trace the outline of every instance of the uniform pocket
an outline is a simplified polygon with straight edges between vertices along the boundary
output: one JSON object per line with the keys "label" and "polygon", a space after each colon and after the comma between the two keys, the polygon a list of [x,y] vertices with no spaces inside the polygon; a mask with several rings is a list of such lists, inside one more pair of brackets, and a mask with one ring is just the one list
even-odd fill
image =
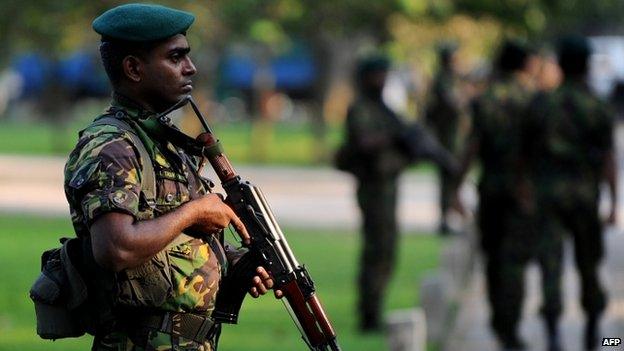
{"label": "uniform pocket", "polygon": [[190,195],[188,181],[185,177],[169,169],[160,169],[157,173],[157,188],[156,201],[157,205],[167,207],[176,207],[190,199]]}
{"label": "uniform pocket", "polygon": [[161,307],[172,294],[172,288],[169,259],[166,253],[163,250],[147,262],[135,268],[128,269],[118,274],[117,285],[117,303],[122,306],[139,307]]}

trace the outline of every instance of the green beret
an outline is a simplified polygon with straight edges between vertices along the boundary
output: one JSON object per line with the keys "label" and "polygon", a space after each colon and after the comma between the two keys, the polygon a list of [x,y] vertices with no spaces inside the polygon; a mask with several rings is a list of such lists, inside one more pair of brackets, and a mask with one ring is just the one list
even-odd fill
{"label": "green beret", "polygon": [[126,4],[111,9],[105,12],[94,20],[92,24],[93,29],[103,37],[129,41],[152,41],[165,39],[180,33],[184,33],[194,21],[195,17],[190,13],[158,5],[144,4]]}

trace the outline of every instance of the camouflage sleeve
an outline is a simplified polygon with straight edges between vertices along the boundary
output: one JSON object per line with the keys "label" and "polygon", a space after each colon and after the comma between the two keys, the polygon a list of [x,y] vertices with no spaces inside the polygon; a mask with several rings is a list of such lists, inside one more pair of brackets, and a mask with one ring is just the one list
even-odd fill
{"label": "camouflage sleeve", "polygon": [[93,139],[87,146],[87,152],[82,153],[82,159],[78,162],[80,165],[73,174],[70,184],[80,195],[78,200],[85,216],[84,220],[88,226],[102,214],[110,212],[120,212],[129,214],[136,218],[139,210],[140,178],[140,166],[137,154],[131,142],[122,135],[103,134]]}

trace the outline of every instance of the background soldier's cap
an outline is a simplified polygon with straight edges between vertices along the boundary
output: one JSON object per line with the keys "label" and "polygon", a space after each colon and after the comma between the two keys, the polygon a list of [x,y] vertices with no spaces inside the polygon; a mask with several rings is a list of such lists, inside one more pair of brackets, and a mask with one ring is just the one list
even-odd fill
{"label": "background soldier's cap", "polygon": [[105,12],[94,20],[92,24],[93,29],[104,38],[109,38],[130,41],[154,41],[168,38],[177,34],[184,33],[193,23],[195,18],[193,14],[186,12],[158,5],[144,4],[126,4],[111,9]]}
{"label": "background soldier's cap", "polygon": [[376,72],[388,71],[390,65],[390,61],[385,55],[377,54],[372,54],[374,55],[367,56],[360,59],[357,64],[356,73],[357,76],[362,77],[365,75]]}
{"label": "background soldier's cap", "polygon": [[499,70],[503,72],[510,72],[523,69],[527,59],[533,52],[527,43],[518,39],[508,39],[510,38],[504,40],[504,41],[499,49],[498,57],[496,61],[496,65]]}
{"label": "background soldier's cap", "polygon": [[592,50],[589,41],[585,37],[578,35],[567,35],[559,40],[558,45],[558,52],[559,56],[564,56],[569,57],[578,56],[582,57],[589,56]]}

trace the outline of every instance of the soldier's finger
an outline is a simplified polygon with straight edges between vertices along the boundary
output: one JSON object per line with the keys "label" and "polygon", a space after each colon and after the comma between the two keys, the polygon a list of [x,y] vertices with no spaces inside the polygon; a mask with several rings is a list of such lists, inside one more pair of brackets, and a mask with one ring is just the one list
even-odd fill
{"label": "soldier's finger", "polygon": [[254,276],[253,280],[251,281],[253,281],[253,285],[255,286],[259,286],[262,282],[261,278],[257,276]]}
{"label": "soldier's finger", "polygon": [[260,283],[256,285],[257,291],[260,295],[262,295],[266,294],[268,290],[265,285],[261,282]]}
{"label": "soldier's finger", "polygon": [[283,292],[280,290],[274,290],[274,294],[277,299],[281,299],[283,296]]}
{"label": "soldier's finger", "polygon": [[230,216],[231,222],[230,222],[234,227],[236,231],[242,239],[243,243],[247,245],[251,243],[251,241],[250,236],[246,228],[243,223],[230,208],[231,213]]}
{"label": "soldier's finger", "polygon": [[262,280],[266,280],[266,279],[270,278],[270,276],[264,267],[260,266],[258,267],[257,267],[256,271],[258,275]]}
{"label": "soldier's finger", "polygon": [[255,298],[259,297],[259,295],[256,287],[252,287],[249,292],[252,297]]}
{"label": "soldier's finger", "polygon": [[264,268],[264,267],[259,266],[261,267],[257,267],[256,271],[258,275],[262,280],[264,285],[269,289],[273,288],[274,283],[269,274]]}

